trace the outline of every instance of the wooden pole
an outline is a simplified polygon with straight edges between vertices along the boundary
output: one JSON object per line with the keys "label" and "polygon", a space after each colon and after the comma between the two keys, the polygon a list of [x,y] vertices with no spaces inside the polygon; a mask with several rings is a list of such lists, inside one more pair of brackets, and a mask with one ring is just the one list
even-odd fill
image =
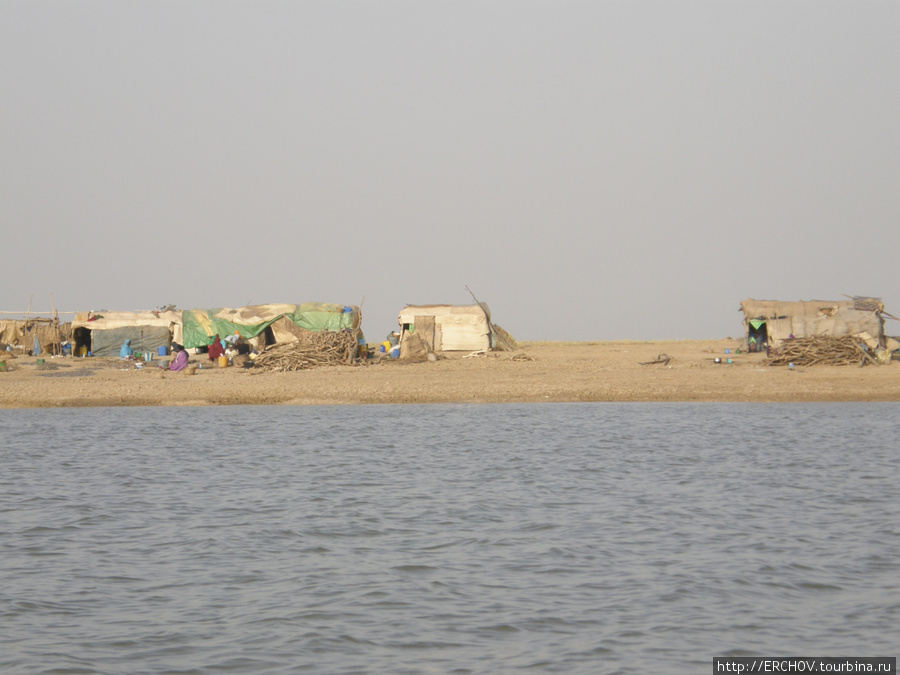
{"label": "wooden pole", "polygon": [[471,294],[476,303],[482,310],[485,316],[488,326],[490,334],[494,337],[495,340],[502,342],[505,349],[510,351],[514,351],[513,347],[501,336],[495,331],[493,325],[487,312],[481,302],[476,297],[469,287],[465,286],[466,290]]}
{"label": "wooden pole", "polygon": [[59,319],[53,302],[52,293],[50,293],[49,296],[51,309],[53,316],[53,320],[51,324],[54,328],[55,332],[55,338],[52,343],[53,354],[57,356],[61,354],[61,344],[59,328]]}

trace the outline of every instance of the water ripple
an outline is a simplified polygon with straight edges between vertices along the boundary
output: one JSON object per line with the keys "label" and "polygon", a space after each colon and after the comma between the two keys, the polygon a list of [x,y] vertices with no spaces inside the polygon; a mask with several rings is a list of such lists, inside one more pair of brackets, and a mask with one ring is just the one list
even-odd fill
{"label": "water ripple", "polygon": [[44,410],[0,411],[0,579],[0,673],[504,673],[537,672],[584,673],[703,672],[714,656],[791,653],[893,653],[900,606],[896,404],[769,405],[659,404],[492,405]]}

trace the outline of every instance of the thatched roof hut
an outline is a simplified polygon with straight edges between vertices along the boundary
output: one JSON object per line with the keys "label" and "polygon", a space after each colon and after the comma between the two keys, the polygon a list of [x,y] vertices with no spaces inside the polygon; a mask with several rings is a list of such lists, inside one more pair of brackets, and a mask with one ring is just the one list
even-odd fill
{"label": "thatched roof hut", "polygon": [[741,302],[748,345],[752,351],[779,347],[784,340],[822,335],[840,336],[867,334],[883,345],[883,305],[879,299],[859,297],[840,301],[779,301],[747,299]]}

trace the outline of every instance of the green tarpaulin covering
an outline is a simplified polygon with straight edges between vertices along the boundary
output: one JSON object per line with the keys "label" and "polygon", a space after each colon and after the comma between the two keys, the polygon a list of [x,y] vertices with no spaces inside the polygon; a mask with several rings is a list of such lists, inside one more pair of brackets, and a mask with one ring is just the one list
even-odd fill
{"label": "green tarpaulin covering", "polygon": [[183,346],[187,348],[208,346],[211,337],[217,334],[223,338],[237,331],[245,340],[259,335],[275,322],[283,318],[298,327],[312,331],[337,331],[359,327],[359,308],[325,303],[305,303],[300,305],[265,305],[235,309],[224,308],[204,310],[186,310],[182,312]]}
{"label": "green tarpaulin covering", "polygon": [[766,323],[766,320],[753,319],[749,321],[750,325],[754,328],[753,329],[757,330]]}

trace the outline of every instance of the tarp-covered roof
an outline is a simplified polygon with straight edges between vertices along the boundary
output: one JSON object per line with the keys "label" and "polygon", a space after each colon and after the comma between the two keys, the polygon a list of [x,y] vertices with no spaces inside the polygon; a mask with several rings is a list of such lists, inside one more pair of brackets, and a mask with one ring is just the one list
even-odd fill
{"label": "tarp-covered roof", "polygon": [[323,331],[358,330],[360,323],[359,307],[311,302],[297,305],[291,304],[273,304],[249,306],[240,308],[195,309],[182,311],[183,343],[186,348],[209,345],[209,338],[217,334],[223,337],[237,331],[244,339],[254,338],[277,322],[311,331]]}
{"label": "tarp-covered roof", "polygon": [[84,327],[93,330],[105,330],[123,328],[135,326],[156,326],[169,327],[173,324],[180,324],[182,320],[181,311],[176,310],[163,312],[145,311],[122,312],[118,311],[106,312],[78,312],[72,322],[72,328]]}
{"label": "tarp-covered roof", "polygon": [[177,342],[182,338],[181,332],[182,312],[177,309],[167,311],[122,311],[78,312],[72,323],[72,329],[86,329],[91,331],[90,344],[85,346],[96,356],[118,356],[120,346],[125,339],[131,339],[134,351],[156,351],[159,346],[169,346],[173,340]]}

